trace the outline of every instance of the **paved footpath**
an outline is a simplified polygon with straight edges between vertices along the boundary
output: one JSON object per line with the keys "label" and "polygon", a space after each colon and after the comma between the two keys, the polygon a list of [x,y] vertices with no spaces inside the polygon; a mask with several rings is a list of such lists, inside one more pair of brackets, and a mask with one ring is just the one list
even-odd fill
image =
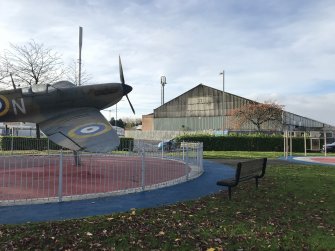
{"label": "paved footpath", "polygon": [[200,177],[190,181],[173,186],[154,190],[124,195],[101,198],[73,201],[69,202],[26,205],[10,206],[0,207],[0,224],[15,224],[29,222],[35,222],[59,220],[78,218],[89,216],[111,214],[111,213],[128,211],[132,208],[147,208],[170,204],[178,202],[196,199],[222,190],[223,188],[216,185],[217,180],[224,178],[233,177],[234,169],[230,166],[210,161],[204,160],[204,172]]}

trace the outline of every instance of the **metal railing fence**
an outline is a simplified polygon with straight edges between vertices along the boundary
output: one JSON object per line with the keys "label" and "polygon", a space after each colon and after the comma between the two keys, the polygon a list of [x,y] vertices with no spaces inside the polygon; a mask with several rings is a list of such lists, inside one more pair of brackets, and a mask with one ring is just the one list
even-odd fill
{"label": "metal railing fence", "polygon": [[176,184],[195,178],[201,175],[203,171],[202,159],[203,149],[202,143],[183,143],[171,150],[159,149],[155,142],[134,141],[134,145],[123,147],[109,154],[90,154],[81,152],[75,154],[69,151],[59,150],[52,150],[47,147],[40,151],[14,150],[6,151],[0,155],[0,206],[9,205],[53,202],[57,202],[122,194],[143,191]]}

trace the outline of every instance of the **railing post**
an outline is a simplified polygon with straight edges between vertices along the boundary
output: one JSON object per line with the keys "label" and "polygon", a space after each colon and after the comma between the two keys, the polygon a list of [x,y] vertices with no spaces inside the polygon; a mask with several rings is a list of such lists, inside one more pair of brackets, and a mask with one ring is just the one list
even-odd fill
{"label": "railing post", "polygon": [[47,149],[48,157],[50,154],[50,142],[48,137],[47,139]]}
{"label": "railing post", "polygon": [[11,135],[11,155],[13,155],[14,141],[14,137],[15,136]]}
{"label": "railing post", "polygon": [[142,147],[141,156],[141,179],[142,191],[146,190],[145,189],[145,154],[144,147]]}
{"label": "railing post", "polygon": [[185,175],[187,181],[189,178],[188,166],[189,160],[189,149],[187,144],[186,149],[186,153],[185,168]]}
{"label": "railing post", "polygon": [[63,171],[63,154],[62,149],[60,153],[59,166],[59,179],[58,196],[58,201],[61,202],[62,202],[62,187],[63,179],[62,175]]}
{"label": "railing post", "polygon": [[200,143],[201,147],[201,151],[200,149],[201,153],[201,171],[204,171],[203,166],[203,143],[202,142]]}
{"label": "railing post", "polygon": [[164,138],[161,143],[162,143],[162,151],[160,152],[162,152],[161,156],[163,160],[164,156]]}
{"label": "railing post", "polygon": [[185,158],[184,155],[185,154],[184,151],[185,142],[183,140],[182,143],[182,160],[184,161]]}
{"label": "railing post", "polygon": [[133,146],[133,141],[129,140],[128,145],[128,156],[132,155],[131,154],[131,150]]}

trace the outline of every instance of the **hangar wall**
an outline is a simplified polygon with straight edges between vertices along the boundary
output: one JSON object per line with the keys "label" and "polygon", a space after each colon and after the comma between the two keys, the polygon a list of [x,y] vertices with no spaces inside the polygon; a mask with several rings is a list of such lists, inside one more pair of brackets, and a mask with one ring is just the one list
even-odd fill
{"label": "hangar wall", "polygon": [[[151,125],[147,128],[153,127],[153,130],[176,131],[223,130],[221,129],[251,131],[256,130],[256,127],[252,123],[244,124],[243,127],[237,129],[234,124],[234,120],[230,113],[231,110],[238,108],[249,103],[258,103],[255,101],[248,99],[226,92],[224,94],[224,104],[223,100],[222,90],[215,89],[202,84],[200,84],[154,110],[153,117],[151,114],[150,121]],[[304,117],[289,112],[283,111],[283,124],[279,123],[268,123],[263,125],[263,130],[276,131],[282,131],[283,127],[298,128],[303,130],[329,128],[334,129],[334,127],[315,120]],[[145,128],[145,120],[143,124]]]}

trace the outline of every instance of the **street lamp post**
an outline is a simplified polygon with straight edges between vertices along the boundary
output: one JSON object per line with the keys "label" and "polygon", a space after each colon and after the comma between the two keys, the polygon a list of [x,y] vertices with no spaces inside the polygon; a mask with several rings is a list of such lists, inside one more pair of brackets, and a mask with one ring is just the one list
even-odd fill
{"label": "street lamp post", "polygon": [[222,85],[223,83],[222,90],[222,130],[226,129],[225,128],[224,124],[225,108],[225,98],[224,83],[224,70],[218,75],[222,75],[222,82],[223,80]]}

